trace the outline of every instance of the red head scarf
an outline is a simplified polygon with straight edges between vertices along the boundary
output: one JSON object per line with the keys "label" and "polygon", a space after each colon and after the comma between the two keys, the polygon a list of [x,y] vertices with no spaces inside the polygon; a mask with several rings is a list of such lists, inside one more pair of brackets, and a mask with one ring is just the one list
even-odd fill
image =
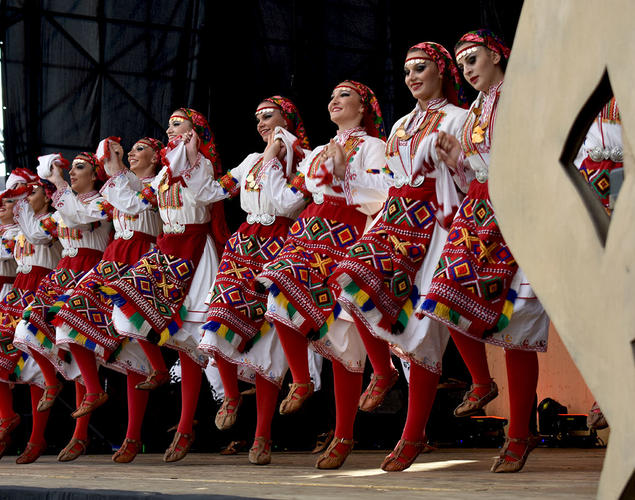
{"label": "red head scarf", "polygon": [[287,130],[298,138],[303,148],[308,150],[310,147],[309,142],[301,117],[297,108],[291,100],[281,96],[276,95],[263,99],[263,102],[268,102],[273,104],[280,109],[287,125]]}
{"label": "red head scarf", "polygon": [[461,84],[461,79],[457,67],[448,51],[440,44],[433,42],[422,42],[411,47],[409,51],[417,49],[424,51],[432,60],[436,64],[443,79],[442,85],[444,97],[451,103],[458,106],[466,107],[467,103],[467,99],[463,88]]}
{"label": "red head scarf", "polygon": [[504,59],[508,59],[510,54],[510,49],[505,44],[502,39],[491,31],[486,29],[478,29],[480,30],[471,31],[463,35],[456,44],[454,49],[455,51],[457,62],[461,53],[461,46],[469,44],[475,44],[484,46],[495,52],[499,53]]}
{"label": "red head scarf", "polygon": [[386,137],[383,119],[379,105],[375,95],[371,89],[365,85],[352,80],[345,80],[335,88],[347,87],[351,88],[357,92],[361,97],[364,108],[364,115],[362,121],[362,125],[369,135],[385,140]]}
{"label": "red head scarf", "polygon": [[80,160],[88,164],[93,167],[95,173],[99,181],[104,182],[109,178],[105,170],[103,164],[99,160],[95,154],[90,152],[82,152],[75,157],[73,161]]}
{"label": "red head scarf", "polygon": [[215,176],[219,177],[222,172],[220,160],[217,152],[213,134],[212,133],[207,120],[200,112],[190,108],[180,108],[176,111],[179,111],[186,115],[188,119],[192,122],[194,130],[200,139],[200,143],[199,150],[203,156],[210,160],[214,168]]}
{"label": "red head scarf", "polygon": [[160,151],[164,146],[162,142],[156,139],[149,137],[145,137],[143,138],[138,140],[137,143],[142,143],[147,145],[152,148],[155,152],[160,152]]}

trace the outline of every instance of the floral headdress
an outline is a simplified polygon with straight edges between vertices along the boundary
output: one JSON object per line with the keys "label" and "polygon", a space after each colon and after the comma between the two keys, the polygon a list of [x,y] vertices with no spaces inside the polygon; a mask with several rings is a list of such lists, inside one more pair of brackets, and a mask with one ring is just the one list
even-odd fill
{"label": "floral headdress", "polygon": [[[310,149],[309,141],[305,130],[304,125],[298,110],[294,103],[290,99],[277,95],[263,99],[263,102],[267,102],[273,104],[280,109],[282,115],[287,125],[287,130],[298,138],[303,149]],[[258,112],[263,108],[259,108]]]}
{"label": "floral headdress", "polygon": [[351,80],[345,80],[335,88],[349,87],[353,89],[361,96],[364,107],[364,114],[362,124],[368,134],[375,137],[385,140],[386,136],[385,131],[382,114],[376,97],[372,90],[364,84]]}
{"label": "floral headdress", "polygon": [[207,119],[199,112],[190,108],[179,108],[178,110],[187,116],[188,119],[192,122],[194,131],[197,133],[201,141],[199,148],[200,153],[211,161],[214,168],[215,176],[220,176],[222,172],[220,161],[216,148],[214,137],[209,126]]}
{"label": "floral headdress", "polygon": [[471,31],[465,34],[460,38],[455,47],[456,60],[458,61],[464,51],[471,49],[468,47],[461,49],[461,46],[468,44],[473,44],[485,46],[491,50],[500,54],[504,59],[508,59],[510,54],[510,49],[505,44],[501,38],[488,29],[478,29],[480,30]]}
{"label": "floral headdress", "polygon": [[[442,84],[444,97],[451,103],[458,106],[465,107],[467,103],[465,92],[461,84],[461,79],[457,67],[447,49],[438,43],[432,42],[422,42],[411,47],[409,51],[417,49],[424,51],[436,64],[440,73],[444,79]],[[405,63],[412,59],[408,58]]]}
{"label": "floral headdress", "polygon": [[109,178],[106,172],[103,164],[97,157],[94,153],[88,152],[82,152],[75,157],[73,161],[80,160],[87,163],[92,166],[97,177],[98,181],[104,182]]}

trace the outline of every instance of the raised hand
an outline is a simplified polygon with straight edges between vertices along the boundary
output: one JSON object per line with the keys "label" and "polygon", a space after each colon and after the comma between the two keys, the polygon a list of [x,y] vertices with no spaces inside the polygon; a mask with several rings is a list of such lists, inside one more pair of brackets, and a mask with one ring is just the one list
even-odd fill
{"label": "raised hand", "polygon": [[187,158],[191,166],[195,165],[198,157],[199,145],[200,139],[196,133],[192,131],[189,131],[182,136],[185,145]]}

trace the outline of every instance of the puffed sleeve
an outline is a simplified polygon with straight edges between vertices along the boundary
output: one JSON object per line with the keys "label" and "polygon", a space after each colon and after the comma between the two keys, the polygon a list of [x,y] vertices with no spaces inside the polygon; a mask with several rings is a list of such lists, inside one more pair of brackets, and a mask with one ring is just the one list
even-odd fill
{"label": "puffed sleeve", "polygon": [[258,160],[261,155],[258,153],[252,153],[245,158],[238,166],[232,169],[216,181],[222,188],[227,195],[227,198],[233,198],[238,195],[248,173]]}
{"label": "puffed sleeve", "polygon": [[284,174],[284,169],[280,161],[276,157],[267,163],[264,167],[267,171],[262,188],[264,193],[275,208],[277,212],[282,214],[291,213],[301,210],[311,195],[307,189],[304,179],[304,175],[299,168],[297,172],[293,173],[289,180]]}
{"label": "puffed sleeve", "polygon": [[43,245],[48,243],[57,237],[57,222],[53,219],[52,214],[47,214],[36,218],[32,208],[26,200],[21,200],[14,206],[14,220],[16,221],[25,237],[29,242],[35,245]]}
{"label": "puffed sleeve", "polygon": [[214,171],[212,162],[199,153],[196,162],[193,166],[189,164],[184,143],[181,142],[165,155],[169,165],[169,174],[172,183],[180,179],[184,188],[191,192],[199,204],[210,204],[214,202],[220,201],[229,197],[229,192],[223,188],[221,184],[214,179]]}
{"label": "puffed sleeve", "polygon": [[112,206],[102,197],[97,197],[86,203],[81,202],[68,186],[63,190],[57,190],[53,196],[53,205],[60,213],[66,225],[73,227],[83,224],[87,224],[112,218]]}
{"label": "puffed sleeve", "polygon": [[110,178],[104,185],[100,191],[103,197],[113,206],[121,212],[130,215],[135,215],[141,213],[150,208],[157,206],[157,202],[155,192],[150,185],[144,186],[140,179],[133,173],[127,169],[119,174]]}
{"label": "puffed sleeve", "polygon": [[13,250],[15,246],[15,238],[18,233],[17,225],[15,228],[8,228],[0,237],[0,260],[13,260]]}
{"label": "puffed sleeve", "polygon": [[385,201],[392,182],[386,172],[385,143],[379,139],[369,137],[365,140],[359,153],[361,158],[354,157],[354,161],[347,169],[343,184],[343,188],[348,204],[360,204],[360,211],[369,215],[374,214],[380,210]]}

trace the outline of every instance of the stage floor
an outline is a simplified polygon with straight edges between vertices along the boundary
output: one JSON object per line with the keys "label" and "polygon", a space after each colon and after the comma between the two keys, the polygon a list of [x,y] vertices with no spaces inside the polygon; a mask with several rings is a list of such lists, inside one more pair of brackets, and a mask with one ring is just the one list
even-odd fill
{"label": "stage floor", "polygon": [[354,451],[341,470],[321,471],[314,468],[315,455],[304,453],[274,453],[272,465],[264,466],[249,465],[246,453],[232,456],[222,456],[215,454],[190,454],[183,461],[173,464],[163,464],[160,455],[139,455],[132,464],[114,464],[108,456],[85,456],[72,463],[58,463],[55,456],[44,456],[32,465],[15,465],[13,456],[5,456],[0,462],[0,492],[11,486],[50,488],[84,488],[170,494],[225,495],[240,497],[287,499],[294,498],[333,498],[364,499],[386,496],[425,497],[429,499],[477,499],[594,498],[604,457],[604,449],[539,449],[532,452],[523,471],[516,474],[490,474],[488,470],[496,449],[444,449],[420,456],[409,470],[399,473],[385,473],[379,467],[385,452]]}

